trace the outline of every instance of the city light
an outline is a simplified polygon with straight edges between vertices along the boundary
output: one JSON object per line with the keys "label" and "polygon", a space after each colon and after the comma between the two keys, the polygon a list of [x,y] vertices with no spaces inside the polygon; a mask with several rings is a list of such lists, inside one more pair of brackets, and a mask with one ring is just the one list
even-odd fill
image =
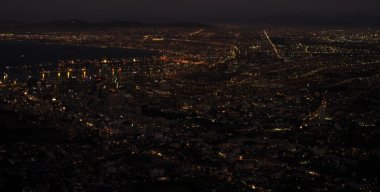
{"label": "city light", "polygon": [[210,25],[198,24],[149,24],[89,23],[71,20],[50,23],[47,29],[22,30],[22,24],[14,24],[16,32],[8,35],[0,31],[0,72],[3,76],[0,83],[0,191],[41,191],[164,191],[168,189],[176,191],[316,191],[376,191],[378,184],[378,151],[380,100],[378,93],[380,57],[380,31],[376,28],[314,26],[227,24]]}

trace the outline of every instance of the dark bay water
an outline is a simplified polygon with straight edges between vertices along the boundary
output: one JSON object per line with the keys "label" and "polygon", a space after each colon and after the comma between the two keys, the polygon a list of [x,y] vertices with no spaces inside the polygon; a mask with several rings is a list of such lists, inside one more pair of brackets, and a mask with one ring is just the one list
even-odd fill
{"label": "dark bay water", "polygon": [[104,48],[76,46],[67,45],[47,44],[34,42],[22,41],[0,41],[0,66],[7,66],[27,64],[36,64],[48,62],[57,62],[58,60],[81,59],[91,59],[114,58],[148,57],[155,54],[151,51],[129,49],[115,48]]}

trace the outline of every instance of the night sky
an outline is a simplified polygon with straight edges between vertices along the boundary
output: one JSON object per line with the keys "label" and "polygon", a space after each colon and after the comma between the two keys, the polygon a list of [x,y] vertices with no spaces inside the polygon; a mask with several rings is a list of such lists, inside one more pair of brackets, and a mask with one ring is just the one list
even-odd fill
{"label": "night sky", "polygon": [[350,13],[373,14],[379,15],[380,9],[380,0],[0,0],[0,20],[42,20],[65,19],[106,20],[119,19],[149,21],[175,21],[184,20],[199,21],[248,20],[254,18],[293,13],[300,13],[326,17],[332,15],[337,15]]}

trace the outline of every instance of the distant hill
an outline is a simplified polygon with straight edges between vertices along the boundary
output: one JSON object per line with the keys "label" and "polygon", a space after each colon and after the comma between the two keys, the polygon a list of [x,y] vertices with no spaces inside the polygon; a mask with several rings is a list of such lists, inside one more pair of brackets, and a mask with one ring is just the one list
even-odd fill
{"label": "distant hill", "polygon": [[380,27],[380,16],[376,15],[373,15],[365,13],[348,13],[336,15],[332,15],[320,16],[310,14],[302,13],[290,13],[288,14],[284,14],[267,17],[255,21],[256,23],[272,25],[292,25],[315,26],[373,26]]}
{"label": "distant hill", "polygon": [[4,31],[7,30],[11,31],[30,30],[32,31],[37,30],[49,31],[72,30],[81,30],[102,29],[119,28],[142,27],[167,27],[190,28],[207,28],[211,26],[205,24],[199,23],[186,22],[166,23],[154,23],[132,22],[125,21],[103,22],[90,22],[79,20],[72,19],[74,20],[58,20],[46,22],[31,22],[33,23],[14,21],[6,21],[0,22],[0,30]]}
{"label": "distant hill", "polygon": [[[91,22],[74,19],[69,20],[59,20],[44,22],[31,22],[9,21],[0,21],[0,31],[59,31],[92,30],[106,30],[116,28],[147,27],[167,27],[190,28],[208,28],[212,26],[203,23],[187,22],[163,23],[151,23],[124,21],[124,20],[108,22]],[[307,13],[290,13],[275,15],[267,17],[254,17],[250,19],[246,19],[240,23],[247,24],[267,25],[274,26],[329,26],[352,27],[380,27],[380,14],[375,15],[366,13],[355,12],[351,13],[348,13],[332,15],[326,15],[322,16],[317,14],[315,15]]]}

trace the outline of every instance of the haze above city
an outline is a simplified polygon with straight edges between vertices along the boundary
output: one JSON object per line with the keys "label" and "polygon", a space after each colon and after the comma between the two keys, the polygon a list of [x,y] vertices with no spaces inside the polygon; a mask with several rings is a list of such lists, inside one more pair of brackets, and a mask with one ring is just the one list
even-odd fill
{"label": "haze above city", "polygon": [[372,0],[321,0],[317,1],[311,0],[261,0],[255,1],[247,0],[229,1],[225,0],[221,1],[213,0],[187,0],[183,1],[167,0],[154,1],[154,0],[125,1],[119,0],[83,0],[79,1],[73,0],[2,0],[0,3],[0,20],[35,21],[43,21],[59,19],[78,19],[96,21],[125,20],[129,20],[149,22],[166,22],[185,21],[208,22],[248,22],[268,17],[293,14],[300,15],[305,15],[319,19],[358,20],[365,20],[379,18],[380,1]]}

